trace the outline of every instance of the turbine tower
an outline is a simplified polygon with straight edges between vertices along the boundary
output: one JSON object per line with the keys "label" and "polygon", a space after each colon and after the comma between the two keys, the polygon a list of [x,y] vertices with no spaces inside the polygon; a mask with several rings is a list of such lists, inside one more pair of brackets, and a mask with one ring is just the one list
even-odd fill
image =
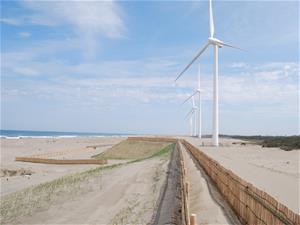
{"label": "turbine tower", "polygon": [[197,108],[195,104],[194,97],[192,97],[192,108],[188,113],[186,116],[187,119],[189,116],[190,121],[189,119],[190,129],[190,136],[195,136],[196,132],[196,117],[195,113],[197,110]]}
{"label": "turbine tower", "polygon": [[195,92],[188,97],[183,103],[184,103],[197,94],[198,94],[198,126],[197,128],[196,123],[196,118],[195,121],[195,135],[193,136],[198,136],[198,138],[201,138],[202,135],[201,132],[202,131],[201,126],[202,123],[201,118],[202,117],[201,114],[201,95],[203,92],[202,88],[201,90],[200,79],[200,65],[199,63],[198,74],[198,86]]}
{"label": "turbine tower", "polygon": [[190,135],[192,138],[193,134],[193,118],[191,115],[189,120],[190,130]]}
{"label": "turbine tower", "polygon": [[208,41],[204,46],[204,47],[200,49],[196,55],[192,60],[177,77],[175,80],[176,82],[200,56],[209,46],[210,45],[212,45],[214,49],[214,65],[213,69],[214,73],[213,82],[213,122],[212,139],[212,143],[215,147],[219,145],[219,114],[218,93],[218,49],[224,46],[238,49],[242,50],[241,49],[234,46],[228,44],[214,37],[214,22],[212,8],[212,4],[211,0],[209,0],[209,16],[210,34],[210,38],[209,36]]}
{"label": "turbine tower", "polygon": [[203,91],[201,90],[200,77],[200,65],[199,63],[198,72],[198,87],[197,91],[198,95],[198,138],[202,138],[202,109],[201,98],[201,94]]}
{"label": "turbine tower", "polygon": [[194,114],[193,112],[194,118],[194,131],[193,136],[196,137],[197,135],[197,117],[196,113],[197,115],[196,111],[197,113],[197,108],[195,104],[195,100],[193,97],[193,104]]}

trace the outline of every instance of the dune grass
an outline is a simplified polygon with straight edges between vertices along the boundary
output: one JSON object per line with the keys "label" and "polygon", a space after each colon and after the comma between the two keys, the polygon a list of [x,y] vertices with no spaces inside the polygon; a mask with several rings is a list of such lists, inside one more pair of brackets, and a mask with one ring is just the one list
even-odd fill
{"label": "dune grass", "polygon": [[230,136],[230,137],[239,139],[253,142],[253,143],[261,145],[263,147],[276,147],[286,151],[296,150],[300,150],[300,136]]}
{"label": "dune grass", "polygon": [[162,142],[138,141],[130,140],[125,140],[116,145],[115,145],[104,152],[97,155],[93,156],[93,158],[100,159],[137,159],[146,158],[158,152],[163,148],[171,144],[170,143]]}
{"label": "dune grass", "polygon": [[10,194],[1,198],[0,213],[0,224],[10,224],[15,223],[17,218],[34,213],[38,209],[46,209],[55,201],[63,201],[69,197],[88,190],[87,184],[88,184],[90,179],[94,177],[98,177],[103,171],[112,169],[149,159],[157,157],[169,157],[170,153],[174,148],[176,144],[167,144],[167,145],[157,150],[151,155],[145,154],[145,157],[136,159],[123,163],[105,166],[101,166],[86,171],[65,176],[52,181],[43,183],[36,186],[27,188],[21,191]]}

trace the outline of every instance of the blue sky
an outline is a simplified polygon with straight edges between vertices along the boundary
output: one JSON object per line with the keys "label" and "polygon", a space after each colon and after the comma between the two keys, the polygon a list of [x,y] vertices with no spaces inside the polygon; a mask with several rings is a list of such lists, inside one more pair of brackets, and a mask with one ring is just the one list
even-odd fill
{"label": "blue sky", "polygon": [[[190,110],[191,104],[180,105],[197,86],[197,66],[201,63],[201,85],[204,90],[203,99],[203,133],[210,134],[212,123],[212,51],[211,47],[175,85],[174,80],[178,74],[192,58],[197,50],[205,44],[209,35],[208,16],[208,1],[21,1],[1,1],[1,129],[107,132],[155,134],[184,134],[188,132],[188,122],[185,118],[186,113]],[[284,135],[299,134],[299,1],[213,1],[215,25],[215,36],[224,41],[247,50],[246,52],[225,48],[220,49],[220,132],[224,134],[253,134]]]}

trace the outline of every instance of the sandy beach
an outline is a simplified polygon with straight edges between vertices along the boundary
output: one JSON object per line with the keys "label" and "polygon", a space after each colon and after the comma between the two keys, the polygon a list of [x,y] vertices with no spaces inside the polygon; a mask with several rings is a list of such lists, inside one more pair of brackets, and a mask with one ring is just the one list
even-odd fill
{"label": "sandy beach", "polygon": [[[88,224],[122,224],[126,223],[137,224],[146,224],[153,219],[164,183],[167,177],[170,156],[147,158],[159,149],[163,149],[171,143],[159,143],[144,142],[140,143],[124,141],[125,137],[116,137],[94,138],[79,137],[75,138],[39,138],[1,139],[1,198],[17,196],[23,203],[10,209],[17,216],[13,223],[30,224],[36,224],[41,222],[49,224],[67,224],[71,223]],[[221,146],[218,148],[210,146],[210,139],[203,139],[183,137],[191,143],[245,180],[270,194],[295,212],[299,214],[299,151],[285,151],[274,148],[266,148],[236,139],[221,139]],[[186,165],[186,178],[190,184],[189,195],[189,201],[190,213],[196,214],[201,220],[201,224],[238,224],[237,218],[204,173],[195,163],[187,151],[183,149],[183,159]],[[33,163],[18,162],[14,160],[16,156],[30,156],[57,159],[87,159],[99,154],[103,157],[111,157],[116,159],[108,159],[108,165],[53,165]],[[133,159],[142,155],[146,156],[145,160],[129,162]],[[49,190],[50,181],[57,182]],[[4,171],[18,171],[12,174]],[[112,166],[102,171],[101,168]],[[22,208],[22,204],[27,206]]]}
{"label": "sandy beach", "polygon": [[[70,159],[87,159],[96,154],[100,153],[113,145],[127,138],[121,137],[103,137],[98,138],[90,137],[77,137],[75,138],[33,138],[11,139],[1,139],[1,196],[15,192],[34,185],[53,180],[62,176],[73,173],[78,172],[97,167],[99,165],[50,165],[35,163],[18,162],[14,160],[16,156],[39,156],[43,158]],[[31,174],[30,176],[8,176],[3,174],[3,170],[20,171],[24,171]],[[109,163],[117,163],[118,161],[111,160]],[[93,148],[94,145],[97,148]]]}
{"label": "sandy beach", "polygon": [[[247,144],[247,142],[235,139],[221,139],[221,146],[217,148],[210,146],[211,140],[212,139],[185,138],[190,142],[211,157],[219,162],[226,168],[231,170],[239,176],[264,191],[265,191],[298,214],[300,213],[300,164],[300,150],[289,151],[285,151],[278,148],[263,148],[259,145]],[[240,143],[246,143],[245,145]]]}

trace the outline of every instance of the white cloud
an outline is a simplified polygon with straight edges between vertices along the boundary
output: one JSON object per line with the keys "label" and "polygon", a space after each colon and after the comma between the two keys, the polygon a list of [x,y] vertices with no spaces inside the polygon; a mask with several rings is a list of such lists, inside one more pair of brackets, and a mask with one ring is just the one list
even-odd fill
{"label": "white cloud", "polygon": [[17,26],[20,25],[20,21],[18,19],[14,18],[0,18],[0,22],[5,24]]}
{"label": "white cloud", "polygon": [[[27,0],[18,2],[24,7],[30,10],[30,14],[20,16],[16,18],[1,18],[0,22],[12,25],[33,24],[52,27],[65,26],[73,32],[74,36],[71,41],[73,42],[77,42],[77,46],[73,45],[74,49],[81,49],[85,57],[93,57],[101,44],[99,38],[104,37],[112,39],[116,39],[124,37],[124,34],[126,30],[123,19],[123,13],[121,7],[115,2],[110,0],[106,1],[44,1]],[[31,35],[25,31],[18,34],[22,37],[28,37]],[[61,41],[65,45],[69,45],[70,37]],[[46,46],[44,42],[41,42]]]}
{"label": "white cloud", "polygon": [[[51,47],[46,49],[38,47],[31,51],[25,48],[24,52],[8,53],[2,54],[3,76],[9,76],[13,71],[21,75],[27,75],[29,80],[33,76],[46,77],[47,81],[27,86],[23,84],[22,90],[42,98],[56,98],[56,101],[64,101],[67,97],[71,102],[74,95],[74,87],[79,88],[76,92],[83,102],[91,102],[93,98],[104,103],[113,99],[117,102],[137,101],[150,103],[159,102],[181,103],[197,86],[195,71],[191,69],[175,86],[174,79],[179,70],[176,57],[112,61],[83,61],[75,65],[64,61],[54,60],[40,61],[38,56],[50,51],[56,51],[60,44],[49,43]],[[274,62],[258,64],[238,63],[234,66],[242,67],[235,70],[230,68],[220,73],[220,104],[252,105],[258,112],[260,107],[274,109],[274,105],[278,105],[278,111],[294,108],[289,113],[294,113],[297,106],[296,99],[298,95],[298,83],[299,65],[295,62]],[[204,90],[203,101],[212,101],[212,77],[203,64],[201,85]],[[11,89],[18,89],[12,85]]]}
{"label": "white cloud", "polygon": [[70,25],[76,34],[89,42],[93,46],[98,36],[105,36],[109,38],[121,38],[125,29],[123,21],[121,17],[122,13],[120,7],[114,1],[26,1],[22,4],[35,12],[28,18],[32,23],[49,26]]}
{"label": "white cloud", "polygon": [[23,38],[27,38],[31,36],[31,33],[27,32],[19,32],[18,35]]}
{"label": "white cloud", "polygon": [[298,113],[299,102],[298,89],[299,91],[298,81],[299,67],[297,63],[291,62],[284,63],[278,62],[271,63],[250,65],[248,71],[242,75],[234,74],[226,74],[220,77],[220,102],[225,104],[236,105],[241,111],[243,107],[250,113],[256,113],[267,115],[278,115],[291,116],[295,117]]}
{"label": "white cloud", "polygon": [[236,63],[232,63],[232,64],[228,66],[231,68],[247,68],[248,66],[246,63],[242,62],[237,62]]}
{"label": "white cloud", "polygon": [[12,70],[15,72],[22,75],[29,76],[37,76],[39,73],[35,70],[31,68],[25,67],[16,67]]}

